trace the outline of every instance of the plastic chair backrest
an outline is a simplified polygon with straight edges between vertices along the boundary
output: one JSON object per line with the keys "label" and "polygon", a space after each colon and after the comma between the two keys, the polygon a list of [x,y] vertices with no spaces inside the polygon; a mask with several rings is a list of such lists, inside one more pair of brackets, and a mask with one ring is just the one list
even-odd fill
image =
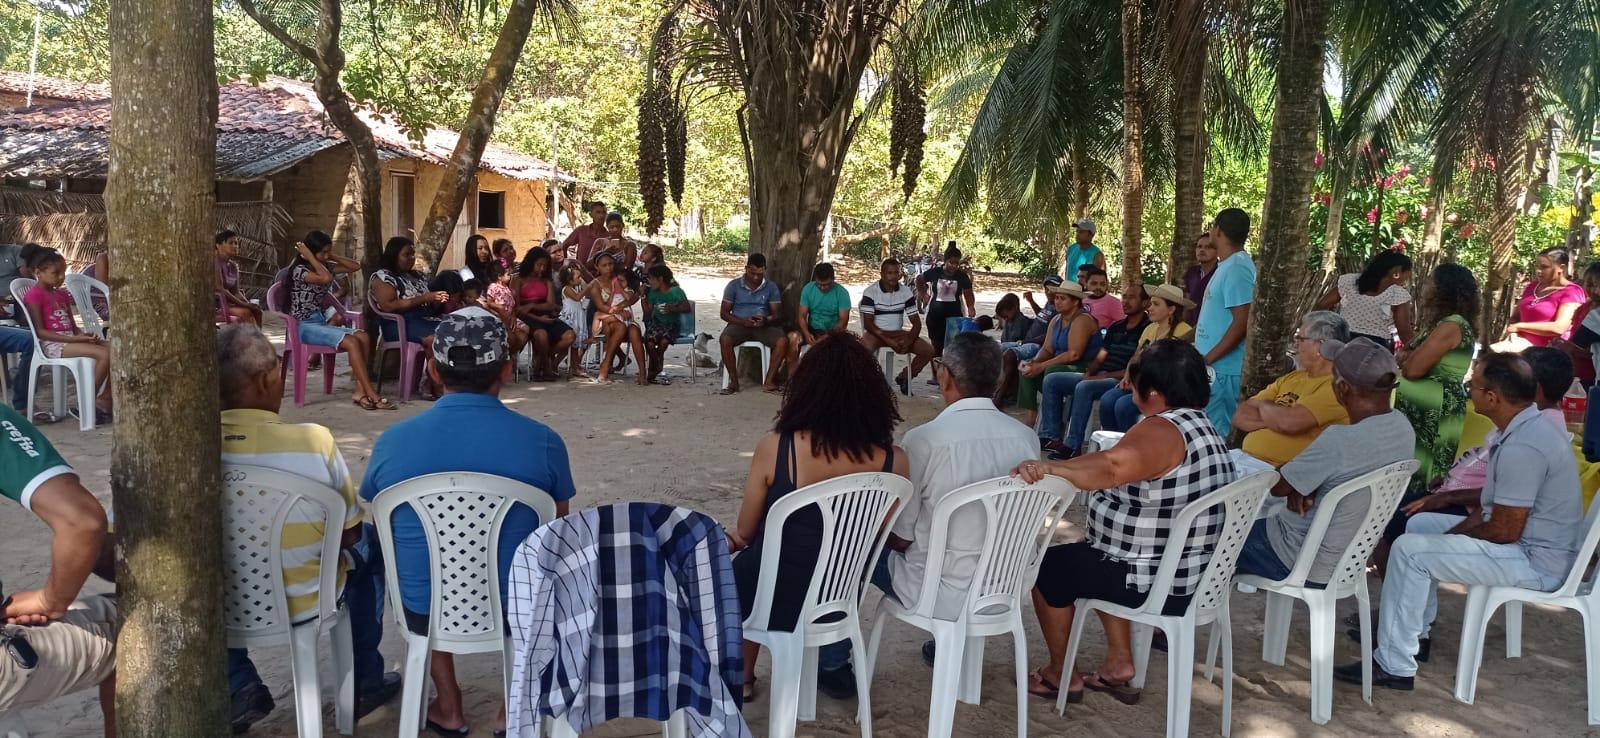
{"label": "plastic chair backrest", "polygon": [[977,561],[960,619],[1001,614],[1010,610],[1033,585],[1036,570],[1062,516],[1080,490],[1062,478],[1050,475],[1031,485],[1015,477],[1003,476],[970,484],[947,494],[935,504],[922,589],[918,596],[915,614],[934,618],[944,566],[951,519],[958,513],[983,516],[985,527],[982,549]]}
{"label": "plastic chair backrest", "polygon": [[290,349],[300,349],[300,343],[297,327],[298,322],[286,309],[284,305],[284,286],[282,281],[275,281],[268,289],[265,298],[267,312],[274,314],[284,321],[286,332],[286,347]]}
{"label": "plastic chair backrest", "polygon": [[[1586,583],[1585,573],[1591,560],[1600,546],[1600,504],[1591,504],[1585,516],[1582,529],[1583,533],[1572,568],[1561,586],[1551,594],[1558,596],[1577,596],[1580,590]],[[1590,597],[1595,595],[1600,583],[1600,567],[1595,567],[1595,571],[1587,580]]]}
{"label": "plastic chair backrest", "polygon": [[889,472],[867,472],[846,475],[812,484],[786,495],[773,504],[764,523],[763,550],[770,552],[762,557],[754,609],[745,621],[760,629],[770,629],[770,609],[777,582],[783,530],[789,517],[806,506],[816,505],[821,515],[821,543],[811,581],[797,620],[798,629],[832,613],[850,614],[862,594],[861,583],[881,553],[891,525],[915,490],[908,479]]}
{"label": "plastic chair backrest", "polygon": [[[499,540],[501,528],[514,503],[520,503],[534,510],[541,525],[555,518],[555,502],[547,492],[511,479],[482,473],[450,472],[420,476],[384,489],[370,501],[382,549],[393,554],[392,514],[402,506],[409,506],[419,518],[427,543],[431,589],[429,624],[433,643],[451,645],[491,644],[500,649],[504,627],[499,577]],[[392,572],[387,578],[388,593],[398,618],[402,601],[398,577]]]}
{"label": "plastic chair backrest", "polygon": [[339,592],[336,585],[343,525],[348,505],[338,492],[313,480],[271,468],[231,464],[223,465],[221,499],[225,577],[224,600],[224,624],[231,643],[237,646],[285,641],[293,624],[283,574],[282,532],[285,523],[296,504],[314,505],[322,511],[324,531],[318,562],[335,564],[320,566],[318,601],[315,619],[320,622],[336,615]]}
{"label": "plastic chair backrest", "polygon": [[1215,609],[1227,597],[1239,553],[1265,496],[1280,477],[1276,471],[1263,471],[1246,476],[1216,490],[1187,505],[1173,521],[1168,540],[1153,583],[1141,612],[1150,615],[1160,615],[1170,590],[1177,567],[1197,518],[1212,507],[1224,506],[1224,520],[1212,553],[1201,578],[1193,593],[1189,608],[1190,613],[1199,613]]}
{"label": "plastic chair backrest", "polygon": [[15,305],[15,314],[20,314],[23,318],[23,322],[31,333],[37,346],[38,340],[37,327],[33,324],[31,312],[27,310],[23,302],[23,298],[32,287],[37,284],[37,280],[29,278],[17,277],[11,282],[10,289]]}
{"label": "plastic chair backrest", "polygon": [[406,323],[400,314],[381,311],[379,307],[374,292],[370,289],[370,281],[367,293],[367,301],[369,306],[379,318],[380,322],[385,320],[395,322],[396,341],[383,341],[383,346],[403,346],[407,343],[406,328]]}
{"label": "plastic chair backrest", "polygon": [[111,292],[109,286],[88,275],[77,273],[68,273],[65,277],[65,287],[73,299],[75,308],[79,315],[86,332],[100,335],[104,333],[103,323],[93,303],[92,292],[99,291],[104,295],[109,306]]}
{"label": "plastic chair backrest", "polygon": [[684,313],[678,313],[678,330],[679,340],[687,339],[692,342],[697,329],[696,320],[695,305],[693,301],[688,301],[690,309]]}
{"label": "plastic chair backrest", "polygon": [[1388,465],[1350,480],[1319,496],[1317,510],[1290,575],[1283,582],[1290,586],[1303,586],[1320,549],[1337,507],[1344,498],[1370,489],[1371,495],[1363,519],[1327,581],[1330,586],[1352,585],[1356,578],[1366,576],[1367,560],[1395,511],[1419,462],[1410,459]]}

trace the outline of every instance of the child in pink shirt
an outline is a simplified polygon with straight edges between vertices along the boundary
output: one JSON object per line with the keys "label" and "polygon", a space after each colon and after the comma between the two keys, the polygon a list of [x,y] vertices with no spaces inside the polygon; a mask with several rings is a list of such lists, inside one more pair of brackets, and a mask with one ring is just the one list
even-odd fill
{"label": "child in pink shirt", "polygon": [[111,368],[110,345],[97,336],[82,333],[73,318],[73,300],[63,287],[66,271],[66,261],[57,250],[41,250],[28,264],[37,282],[24,296],[23,301],[39,343],[39,349],[49,358],[94,358],[94,383],[100,390],[96,402],[97,423],[112,422],[112,389],[108,379]]}

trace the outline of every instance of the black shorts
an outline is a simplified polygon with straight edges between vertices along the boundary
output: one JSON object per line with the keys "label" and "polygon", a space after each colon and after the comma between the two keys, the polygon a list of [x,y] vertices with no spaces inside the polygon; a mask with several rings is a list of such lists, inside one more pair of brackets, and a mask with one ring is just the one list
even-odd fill
{"label": "black shorts", "polygon": [[[1126,584],[1127,565],[1092,548],[1088,541],[1050,547],[1044,555],[1039,572],[1036,587],[1047,604],[1053,607],[1068,607],[1081,598],[1098,599],[1133,608],[1139,607],[1147,598],[1147,592],[1140,592]],[[1187,609],[1191,596],[1174,597],[1169,595],[1163,609],[1163,614],[1170,616],[1181,616]]]}
{"label": "black shorts", "polygon": [[930,302],[927,312],[926,321],[929,337],[934,344],[942,347],[945,342],[946,334],[946,322],[948,318],[962,316],[962,311],[958,302]]}
{"label": "black shorts", "polygon": [[523,316],[523,322],[530,328],[530,334],[541,331],[545,332],[549,341],[554,342],[559,341],[562,336],[573,331],[571,327],[560,319],[555,319],[547,323],[535,321]]}

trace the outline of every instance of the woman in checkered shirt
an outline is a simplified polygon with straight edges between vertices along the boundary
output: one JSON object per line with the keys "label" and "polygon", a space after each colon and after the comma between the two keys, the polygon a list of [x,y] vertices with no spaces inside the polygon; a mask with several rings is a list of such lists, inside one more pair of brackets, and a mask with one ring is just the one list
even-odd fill
{"label": "woman in checkered shirt", "polygon": [[[1135,403],[1145,417],[1112,449],[1061,462],[1024,461],[1014,472],[1029,482],[1052,473],[1090,492],[1087,540],[1048,549],[1032,597],[1052,660],[1030,676],[1030,693],[1054,699],[1077,598],[1099,599],[1138,608],[1148,597],[1173,519],[1188,504],[1233,481],[1237,475],[1224,441],[1203,412],[1210,395],[1204,360],[1191,343],[1168,339],[1150,343],[1126,372]],[[1090,674],[1072,674],[1068,701],[1081,701],[1083,688],[1105,692],[1128,705],[1138,702],[1141,693],[1128,684],[1134,675],[1130,622],[1098,612],[1108,639],[1107,655],[1098,670]],[[1220,506],[1197,517],[1163,609],[1171,615],[1183,614],[1201,577],[1224,520]]]}

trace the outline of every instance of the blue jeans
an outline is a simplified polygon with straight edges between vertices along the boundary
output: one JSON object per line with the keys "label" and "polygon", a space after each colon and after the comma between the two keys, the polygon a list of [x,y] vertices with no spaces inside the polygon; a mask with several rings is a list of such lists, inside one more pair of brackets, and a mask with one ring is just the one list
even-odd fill
{"label": "blue jeans", "polygon": [[1001,342],[1002,351],[1011,351],[1016,355],[1019,361],[1032,360],[1040,351],[1043,344],[1033,343],[1007,342]]}
{"label": "blue jeans", "polygon": [[1582,452],[1587,460],[1592,463],[1600,461],[1600,381],[1596,383],[1590,390],[1583,428]]}
{"label": "blue jeans", "polygon": [[1255,521],[1240,551],[1236,566],[1237,573],[1254,575],[1273,580],[1281,580],[1290,575],[1291,569],[1277,555],[1270,543],[1267,533],[1267,518],[1262,518]]}
{"label": "blue jeans", "polygon": [[[833,671],[850,665],[850,640],[843,640],[818,648],[818,671]],[[880,555],[870,580],[871,584],[889,596],[894,596],[891,584],[891,579],[888,563],[889,557],[893,552],[886,547]]]}
{"label": "blue jeans", "polygon": [[12,395],[11,402],[14,408],[24,412],[27,406],[28,371],[30,373],[34,347],[32,335],[27,329],[5,326],[0,328],[0,352],[21,354],[14,379],[7,378],[11,383]]}
{"label": "blue jeans", "polygon": [[1134,403],[1131,392],[1117,388],[1113,388],[1100,395],[1100,423],[1104,430],[1127,433],[1139,420],[1142,415]]}
{"label": "blue jeans", "polygon": [[[384,662],[378,649],[383,633],[382,621],[384,574],[384,565],[379,550],[375,527],[369,523],[362,525],[360,539],[347,550],[355,564],[347,574],[342,597],[344,615],[350,621],[356,690],[358,695],[381,686]],[[229,648],[227,652],[230,691],[234,693],[261,680],[245,649]]]}
{"label": "blue jeans", "polygon": [[[1041,439],[1060,440],[1063,430],[1062,416],[1067,397],[1075,397],[1075,392],[1085,376],[1077,372],[1057,372],[1043,377],[1041,384],[1040,418],[1038,434]],[[1074,411],[1079,406],[1074,400]]]}
{"label": "blue jeans", "polygon": [[1113,378],[1080,381],[1074,389],[1069,426],[1064,444],[1067,448],[1076,449],[1082,448],[1092,410],[1097,400],[1116,388],[1121,380]]}

